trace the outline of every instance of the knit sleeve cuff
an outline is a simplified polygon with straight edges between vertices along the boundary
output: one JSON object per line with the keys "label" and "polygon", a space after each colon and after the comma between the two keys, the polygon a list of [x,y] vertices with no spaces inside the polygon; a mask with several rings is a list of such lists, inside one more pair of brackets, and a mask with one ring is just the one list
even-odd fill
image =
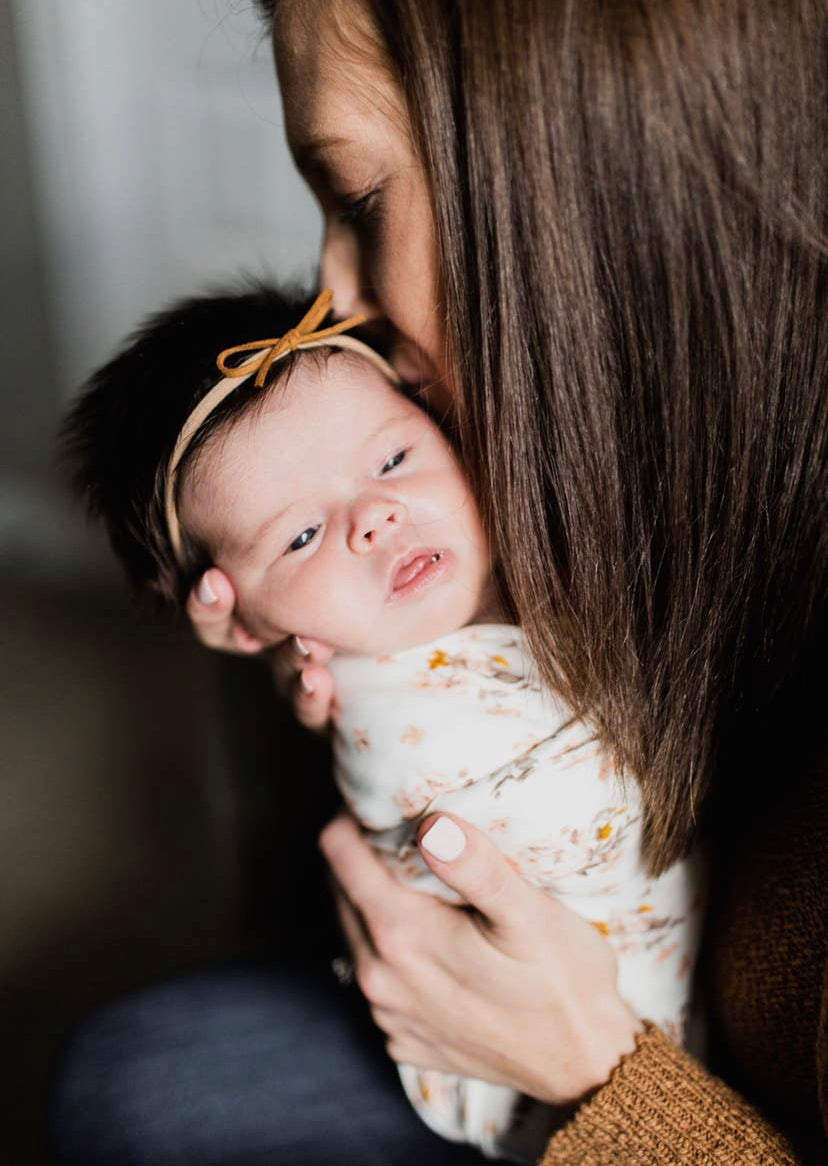
{"label": "knit sleeve cuff", "polygon": [[634,1051],[622,1059],[605,1086],[583,1103],[567,1124],[552,1137],[539,1166],[616,1166],[620,1163],[667,1166],[734,1166],[796,1166],[797,1161],[787,1140],[771,1128],[763,1118],[738,1095],[665,1037],[657,1027],[647,1022]]}

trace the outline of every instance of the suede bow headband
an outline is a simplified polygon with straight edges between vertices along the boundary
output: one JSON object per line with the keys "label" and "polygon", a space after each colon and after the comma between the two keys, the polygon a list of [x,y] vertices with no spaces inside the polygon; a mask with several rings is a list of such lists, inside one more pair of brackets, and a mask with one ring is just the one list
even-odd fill
{"label": "suede bow headband", "polygon": [[[180,431],[167,467],[164,495],[164,508],[169,539],[178,565],[183,566],[182,538],[176,505],[178,471],[182,460],[197,433],[206,420],[225,399],[255,374],[254,386],[263,389],[272,365],[292,351],[329,346],[352,351],[364,357],[394,385],[399,384],[399,377],[390,364],[368,345],[356,338],[342,333],[364,322],[364,316],[356,315],[321,329],[317,329],[332,308],[332,291],[324,290],[297,326],[278,338],[253,341],[226,349],[219,354],[216,361],[223,378],[209,390],[189,415]],[[253,354],[240,364],[227,363],[233,358],[248,352]]]}

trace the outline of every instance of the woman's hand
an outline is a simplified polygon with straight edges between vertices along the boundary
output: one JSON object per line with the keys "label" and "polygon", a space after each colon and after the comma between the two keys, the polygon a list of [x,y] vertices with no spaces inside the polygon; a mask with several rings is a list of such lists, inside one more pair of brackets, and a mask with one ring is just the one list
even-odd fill
{"label": "woman's hand", "polygon": [[188,595],[186,610],[198,638],[209,648],[240,654],[256,654],[262,650],[263,643],[244,628],[235,613],[236,595],[232,584],[226,574],[217,568],[210,568],[201,578]]}
{"label": "woman's hand", "polygon": [[334,695],[334,685],[332,675],[325,666],[334,653],[331,648],[314,640],[294,636],[270,652],[271,664],[278,689],[290,700],[295,717],[305,728],[317,732],[325,729],[330,719]]}
{"label": "woman's hand", "polygon": [[[328,724],[333,698],[333,679],[325,666],[334,651],[326,645],[310,639],[302,640],[295,636],[277,646],[267,649],[278,689],[291,701],[295,715],[303,726],[314,731],[322,730]],[[187,611],[197,636],[207,647],[239,654],[251,655],[265,651],[264,642],[246,630],[235,613],[236,596],[231,581],[221,570],[212,567],[201,578],[188,596]]]}
{"label": "woman's hand", "polygon": [[419,844],[424,860],[445,884],[458,892],[471,909],[454,907],[398,883],[364,839],[354,821],[343,814],[325,828],[319,842],[334,875],[340,919],[354,958],[357,981],[369,1002],[376,1023],[388,1035],[387,1049],[395,1061],[503,1083],[553,1105],[571,1104],[605,1082],[623,1055],[633,1050],[641,1025],[617,994],[615,956],[609,943],[596,929],[547,894],[524,881],[484,834],[448,814],[429,817],[420,829]]}

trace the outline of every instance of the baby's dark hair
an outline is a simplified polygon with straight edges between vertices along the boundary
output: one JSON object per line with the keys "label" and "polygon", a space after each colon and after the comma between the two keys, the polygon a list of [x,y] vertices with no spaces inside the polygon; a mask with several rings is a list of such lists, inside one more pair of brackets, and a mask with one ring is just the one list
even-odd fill
{"label": "baby's dark hair", "polygon": [[[113,549],[124,567],[133,590],[139,594],[151,588],[170,601],[181,604],[198,576],[210,565],[209,550],[182,530],[182,564],[174,556],[164,513],[165,471],[179,432],[195,405],[221,377],[215,357],[226,348],[263,338],[276,338],[295,327],[314,301],[312,296],[259,283],[253,286],[183,299],[145,321],[112,359],[93,374],[63,423],[60,435],[61,456],[69,468],[75,489],[93,516],[104,521]],[[325,348],[290,353],[273,365],[264,389],[256,389],[252,377],[227,397],[203,425],[179,466],[179,478],[207,439],[265,399],[276,384],[284,383],[299,360],[320,360]]]}

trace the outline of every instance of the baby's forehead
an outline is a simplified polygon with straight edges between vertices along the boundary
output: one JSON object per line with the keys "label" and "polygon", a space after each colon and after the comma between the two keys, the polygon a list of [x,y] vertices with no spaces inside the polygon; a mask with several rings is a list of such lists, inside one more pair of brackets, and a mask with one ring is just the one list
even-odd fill
{"label": "baby's forehead", "polygon": [[394,382],[364,356],[352,351],[331,348],[300,351],[298,360],[283,381],[275,386],[275,404],[280,400],[285,408],[301,402],[309,417],[323,417],[332,411],[354,413],[353,420],[358,424],[361,418],[367,428],[376,424],[377,417],[383,413],[413,416],[420,419],[427,425],[435,424],[402,385]]}
{"label": "baby's forehead", "polygon": [[[293,491],[307,487],[314,476],[354,457],[376,437],[404,428],[437,427],[417,404],[368,360],[350,352],[311,350],[303,353],[278,379],[207,446],[201,468],[211,478],[218,472],[226,486],[271,462],[285,466],[280,485]],[[285,474],[295,473],[295,481]]]}

